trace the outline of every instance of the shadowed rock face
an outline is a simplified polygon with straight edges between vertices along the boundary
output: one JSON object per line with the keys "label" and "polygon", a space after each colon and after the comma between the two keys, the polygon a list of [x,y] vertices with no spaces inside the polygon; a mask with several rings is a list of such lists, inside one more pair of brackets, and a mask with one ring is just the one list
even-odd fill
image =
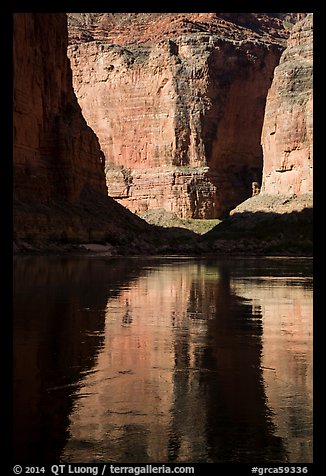
{"label": "shadowed rock face", "polygon": [[83,118],[71,85],[71,71],[66,53],[67,39],[66,14],[26,14],[20,13],[14,15],[14,152],[15,194],[18,198],[30,200],[34,198],[47,202],[57,194],[72,202],[78,201],[82,189],[87,185],[105,196],[106,190],[100,158],[100,147],[96,137]]}
{"label": "shadowed rock face", "polygon": [[313,17],[310,13],[306,18],[296,24],[293,28],[287,44],[287,48],[282,54],[279,65],[275,70],[274,78],[267,99],[264,123],[262,134],[262,143],[264,155],[264,162],[262,192],[266,194],[301,194],[312,193],[313,187],[313,127],[312,123],[313,103],[312,93],[313,89]]}
{"label": "shadowed rock face", "polygon": [[223,217],[233,208],[251,195],[253,182],[261,183],[262,151],[260,140],[266,97],[273,73],[281,54],[286,34],[280,19],[257,14],[230,14],[229,18],[216,14],[70,14],[70,46],[68,52],[72,65],[74,87],[85,118],[98,136],[106,161],[106,176],[109,194],[134,212],[141,212],[155,208],[164,208],[180,217],[209,218]]}
{"label": "shadowed rock face", "polygon": [[94,241],[106,239],[117,242],[121,237],[127,242],[132,235],[146,229],[146,224],[116,203],[108,197],[105,179],[103,156],[96,136],[83,117],[72,86],[72,77],[67,52],[67,21],[66,14],[56,13],[15,13],[14,18],[13,61],[14,73],[13,91],[14,95],[13,128],[14,156],[14,240],[49,240]]}

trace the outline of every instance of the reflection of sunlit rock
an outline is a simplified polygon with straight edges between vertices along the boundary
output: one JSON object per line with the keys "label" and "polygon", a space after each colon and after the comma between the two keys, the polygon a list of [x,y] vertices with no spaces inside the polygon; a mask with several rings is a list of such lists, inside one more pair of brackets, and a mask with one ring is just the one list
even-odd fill
{"label": "reflection of sunlit rock", "polygon": [[[107,304],[103,344],[92,371],[86,372],[75,395],[75,404],[70,416],[69,437],[62,457],[64,461],[167,462],[252,461],[265,462],[277,461],[308,462],[311,458],[309,419],[311,415],[310,400],[310,348],[305,346],[312,340],[307,323],[311,310],[311,290],[288,281],[233,278],[230,265],[179,260],[175,263],[149,264],[140,275],[109,298]],[[300,408],[303,413],[299,419],[290,421],[290,413]],[[249,271],[245,267],[239,274],[247,276]],[[302,436],[293,431],[301,428]]]}
{"label": "reflection of sunlit rock", "polygon": [[273,421],[276,426],[276,434],[288,441],[286,450],[290,453],[292,461],[310,461],[312,448],[311,430],[312,420],[312,304],[312,290],[307,281],[285,277],[277,279],[268,277],[260,277],[255,279],[242,279],[232,281],[232,287],[237,294],[252,302],[253,311],[260,309],[263,321],[263,347],[261,364],[262,368],[266,394],[272,414]]}
{"label": "reflection of sunlit rock", "polygon": [[[174,445],[178,447],[178,457],[185,461],[195,445],[205,447],[205,411],[198,396],[198,368],[189,375],[189,368],[195,368],[194,357],[198,341],[206,330],[206,313],[197,323],[195,313],[196,299],[189,300],[189,293],[196,281],[204,291],[210,278],[205,278],[205,266],[181,265],[172,267],[151,270],[147,276],[140,278],[129,287],[123,289],[118,297],[108,300],[106,315],[105,342],[94,371],[86,377],[77,396],[81,397],[71,417],[71,438],[65,450],[65,459],[72,461],[86,461],[82,441],[96,444],[100,459],[107,460],[107,455],[115,461],[121,461],[123,454],[134,461],[165,461],[173,457]],[[183,409],[182,421],[178,422],[184,432],[176,444],[171,436],[171,427],[178,418],[174,407],[181,388],[189,393],[188,407]],[[185,335],[189,340],[187,352],[191,358],[183,362],[184,347],[176,348],[175,343],[177,334]],[[205,306],[202,301],[198,310],[203,313]],[[214,283],[217,279],[216,272],[210,279]],[[135,447],[135,438],[141,442]],[[90,461],[95,455],[89,454]]]}

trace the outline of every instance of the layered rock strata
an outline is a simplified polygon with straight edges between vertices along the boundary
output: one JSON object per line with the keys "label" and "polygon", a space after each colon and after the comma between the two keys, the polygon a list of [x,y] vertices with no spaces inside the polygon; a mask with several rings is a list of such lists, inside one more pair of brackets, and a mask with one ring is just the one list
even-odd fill
{"label": "layered rock strata", "polygon": [[243,40],[244,28],[251,39],[265,40],[269,42],[279,41],[288,37],[288,33],[284,27],[284,18],[293,24],[307,14],[299,13],[215,13],[68,13],[68,22],[70,43],[72,44],[95,40],[101,42],[123,45],[132,44],[144,44],[148,42],[155,43],[161,40],[163,36],[173,39],[183,34],[189,34],[198,31],[204,31],[224,37],[231,37],[236,40]]}
{"label": "layered rock strata", "polygon": [[[267,92],[270,86],[274,68],[278,64],[286,34],[279,19],[253,14],[230,14],[226,17],[221,14],[70,14],[71,32],[71,45],[68,51],[73,71],[73,84],[85,118],[98,136],[105,158],[106,175],[109,194],[132,211],[141,213],[153,208],[163,208],[183,218],[221,218],[252,194],[252,182],[261,184],[262,154],[260,139]],[[85,15],[79,25],[75,15]]]}
{"label": "layered rock strata", "polygon": [[287,195],[312,193],[313,189],[313,14],[309,15],[293,27],[287,46],[281,57],[279,66],[275,70],[273,82],[268,94],[262,134],[262,143],[264,159],[262,193],[269,194],[282,194]]}
{"label": "layered rock strata", "polygon": [[55,13],[15,13],[14,18],[14,33],[13,52],[14,80],[13,88],[14,100],[13,122],[14,162],[14,238],[15,242],[36,240],[87,241],[109,240],[118,242],[122,238],[128,241],[128,228],[131,234],[146,228],[145,223],[124,209],[107,196],[107,188],[105,182],[103,156],[96,136],[87,124],[81,113],[72,85],[72,77],[67,52],[67,20],[65,14]]}
{"label": "layered rock strata", "polygon": [[286,49],[282,55],[279,66],[275,70],[273,82],[268,94],[262,136],[262,143],[264,154],[263,178],[261,191],[239,205],[232,211],[230,218],[207,234],[203,241],[217,252],[222,252],[226,249],[231,250],[234,245],[234,252],[273,254],[291,253],[311,256],[313,252],[313,206],[312,93],[313,86],[312,75],[312,57],[313,31],[312,15],[310,14],[294,26]]}

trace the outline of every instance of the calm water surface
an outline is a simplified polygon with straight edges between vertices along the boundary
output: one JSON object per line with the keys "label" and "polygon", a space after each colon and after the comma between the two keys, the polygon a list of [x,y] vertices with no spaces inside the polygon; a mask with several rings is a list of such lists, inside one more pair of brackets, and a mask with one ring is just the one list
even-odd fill
{"label": "calm water surface", "polygon": [[273,462],[308,463],[312,461],[312,263],[310,259],[270,258],[220,260],[181,258],[118,259],[98,257],[21,257],[14,260],[14,458],[15,462],[209,462]]}

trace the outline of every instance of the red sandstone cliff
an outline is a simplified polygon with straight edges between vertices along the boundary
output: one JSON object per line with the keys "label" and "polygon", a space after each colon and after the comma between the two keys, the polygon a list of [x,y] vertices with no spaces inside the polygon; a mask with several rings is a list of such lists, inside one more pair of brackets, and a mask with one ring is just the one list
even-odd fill
{"label": "red sandstone cliff", "polygon": [[66,52],[67,43],[65,14],[20,14],[14,14],[14,151],[15,195],[23,200],[35,196],[42,202],[48,202],[57,193],[73,203],[79,199],[82,190],[86,184],[104,195],[106,191],[100,158],[100,148],[96,137],[83,118],[71,86],[71,72]]}
{"label": "red sandstone cliff", "polygon": [[262,192],[269,194],[294,194],[311,193],[313,189],[313,131],[312,127],[313,99],[312,93],[313,87],[313,21],[311,13],[305,19],[297,23],[293,28],[285,50],[281,57],[279,66],[275,69],[273,82],[268,94],[262,136],[262,141],[264,160]]}
{"label": "red sandstone cliff", "polygon": [[70,40],[69,55],[72,65],[74,87],[85,118],[97,135],[106,158],[106,175],[109,194],[133,211],[140,212],[155,208],[164,208],[182,217],[209,218],[221,217],[251,195],[252,182],[261,182],[262,152],[260,141],[267,92],[287,35],[282,20],[261,14],[135,14],[70,14]]}
{"label": "red sandstone cliff", "polygon": [[68,41],[66,15],[58,13],[15,13],[14,18],[14,35],[13,52],[14,80],[13,88],[14,98],[13,126],[14,156],[14,236],[15,242],[40,240],[59,241],[75,241],[79,242],[105,240],[118,242],[122,239],[128,241],[129,236],[147,228],[145,223],[125,210],[108,197],[105,182],[103,156],[97,138],[84,119],[72,87],[72,76],[66,49]]}
{"label": "red sandstone cliff", "polygon": [[272,84],[267,96],[266,107],[261,139],[263,150],[263,175],[261,193],[247,200],[234,209],[231,213],[263,211],[282,213],[312,208],[313,204],[313,59],[312,55],[313,41],[313,14],[308,14],[304,19],[297,23],[293,28],[287,43],[287,47],[281,56],[280,63],[275,70]]}

